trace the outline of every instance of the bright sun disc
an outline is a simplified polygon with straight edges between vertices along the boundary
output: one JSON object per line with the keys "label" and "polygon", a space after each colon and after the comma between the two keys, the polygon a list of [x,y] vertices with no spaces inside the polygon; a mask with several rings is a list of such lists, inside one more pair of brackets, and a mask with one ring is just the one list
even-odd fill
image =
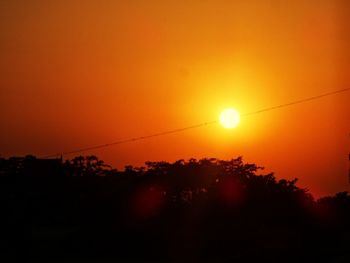
{"label": "bright sun disc", "polygon": [[219,118],[220,123],[223,127],[228,128],[228,129],[237,127],[240,121],[240,117],[239,113],[235,110],[231,108],[230,108],[223,110],[220,115]]}

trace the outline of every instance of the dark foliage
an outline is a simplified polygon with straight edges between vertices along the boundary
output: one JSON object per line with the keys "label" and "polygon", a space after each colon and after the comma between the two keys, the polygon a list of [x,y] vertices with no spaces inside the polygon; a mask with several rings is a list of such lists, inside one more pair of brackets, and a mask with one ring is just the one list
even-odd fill
{"label": "dark foliage", "polygon": [[122,262],[263,262],[294,262],[307,261],[346,262],[350,259],[348,246],[350,237],[350,198],[346,191],[331,197],[325,197],[315,201],[309,193],[296,185],[297,180],[277,180],[273,174],[260,174],[261,168],[254,164],[244,163],[241,157],[227,161],[215,159],[180,160],[173,163],[163,162],[146,162],[145,167],[127,166],[122,172],[113,169],[95,156],[77,157],[69,161],[36,159],[33,155],[22,158],[0,159],[1,244],[1,257],[24,262],[33,261],[94,261],[112,260]]}

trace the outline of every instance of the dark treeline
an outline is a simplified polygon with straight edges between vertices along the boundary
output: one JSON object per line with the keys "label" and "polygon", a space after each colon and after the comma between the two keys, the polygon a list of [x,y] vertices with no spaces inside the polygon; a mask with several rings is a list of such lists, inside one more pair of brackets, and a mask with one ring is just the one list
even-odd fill
{"label": "dark treeline", "polygon": [[241,157],[227,161],[218,159],[180,160],[173,163],[165,162],[146,162],[144,167],[127,166],[121,171],[114,169],[94,156],[79,157],[63,162],[59,159],[37,159],[33,155],[22,158],[0,158],[0,170],[1,234],[0,241],[1,257],[10,260],[23,262],[34,261],[85,262],[111,260],[117,262],[297,262],[305,261],[316,262],[350,262],[350,196],[345,192],[315,200],[308,191],[297,186],[297,180],[277,180],[273,174],[262,174],[263,169],[254,164],[244,163]]}

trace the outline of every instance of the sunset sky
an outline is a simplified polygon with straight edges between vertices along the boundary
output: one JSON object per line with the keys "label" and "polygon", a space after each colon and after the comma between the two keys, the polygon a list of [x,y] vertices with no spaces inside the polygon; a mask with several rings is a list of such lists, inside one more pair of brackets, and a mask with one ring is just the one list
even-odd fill
{"label": "sunset sky", "polygon": [[[0,8],[0,155],[4,157],[32,154],[42,156],[193,125],[217,119],[223,108],[233,107],[242,114],[328,92],[350,87],[350,1],[344,0],[240,0],[127,0],[66,0],[59,1],[37,0],[1,0]],[[148,160],[155,161],[210,157],[226,159],[241,156],[247,161],[256,163],[275,173],[277,178],[299,178],[299,185],[307,188],[317,196],[350,189],[348,182],[348,154],[350,150],[350,91],[298,105],[241,118],[239,126],[234,129],[226,129],[216,124],[175,134],[83,153],[97,155],[106,162],[118,168],[128,164],[141,165]]]}

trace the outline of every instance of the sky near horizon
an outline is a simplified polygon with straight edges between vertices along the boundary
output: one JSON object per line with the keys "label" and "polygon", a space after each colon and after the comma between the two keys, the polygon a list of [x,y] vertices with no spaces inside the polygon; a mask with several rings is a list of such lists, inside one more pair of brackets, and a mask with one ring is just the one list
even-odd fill
{"label": "sky near horizon", "polygon": [[[2,0],[0,7],[0,156],[34,154],[39,156],[81,148],[188,126],[217,119],[220,112],[227,107],[236,108],[241,114],[336,90],[350,87],[350,2],[345,0],[296,0],[284,1],[240,0],[160,0],[136,1],[88,0],[82,1]],[[299,185],[307,188],[316,195],[332,194],[338,191],[350,190],[348,183],[348,154],[350,150],[350,91],[294,106],[241,118],[239,126],[231,131],[215,125],[85,153],[97,155],[108,163],[119,168],[127,164],[140,165],[149,160],[155,161],[210,157],[226,159],[242,156],[246,161],[256,163],[275,173],[277,178],[299,178]]]}

